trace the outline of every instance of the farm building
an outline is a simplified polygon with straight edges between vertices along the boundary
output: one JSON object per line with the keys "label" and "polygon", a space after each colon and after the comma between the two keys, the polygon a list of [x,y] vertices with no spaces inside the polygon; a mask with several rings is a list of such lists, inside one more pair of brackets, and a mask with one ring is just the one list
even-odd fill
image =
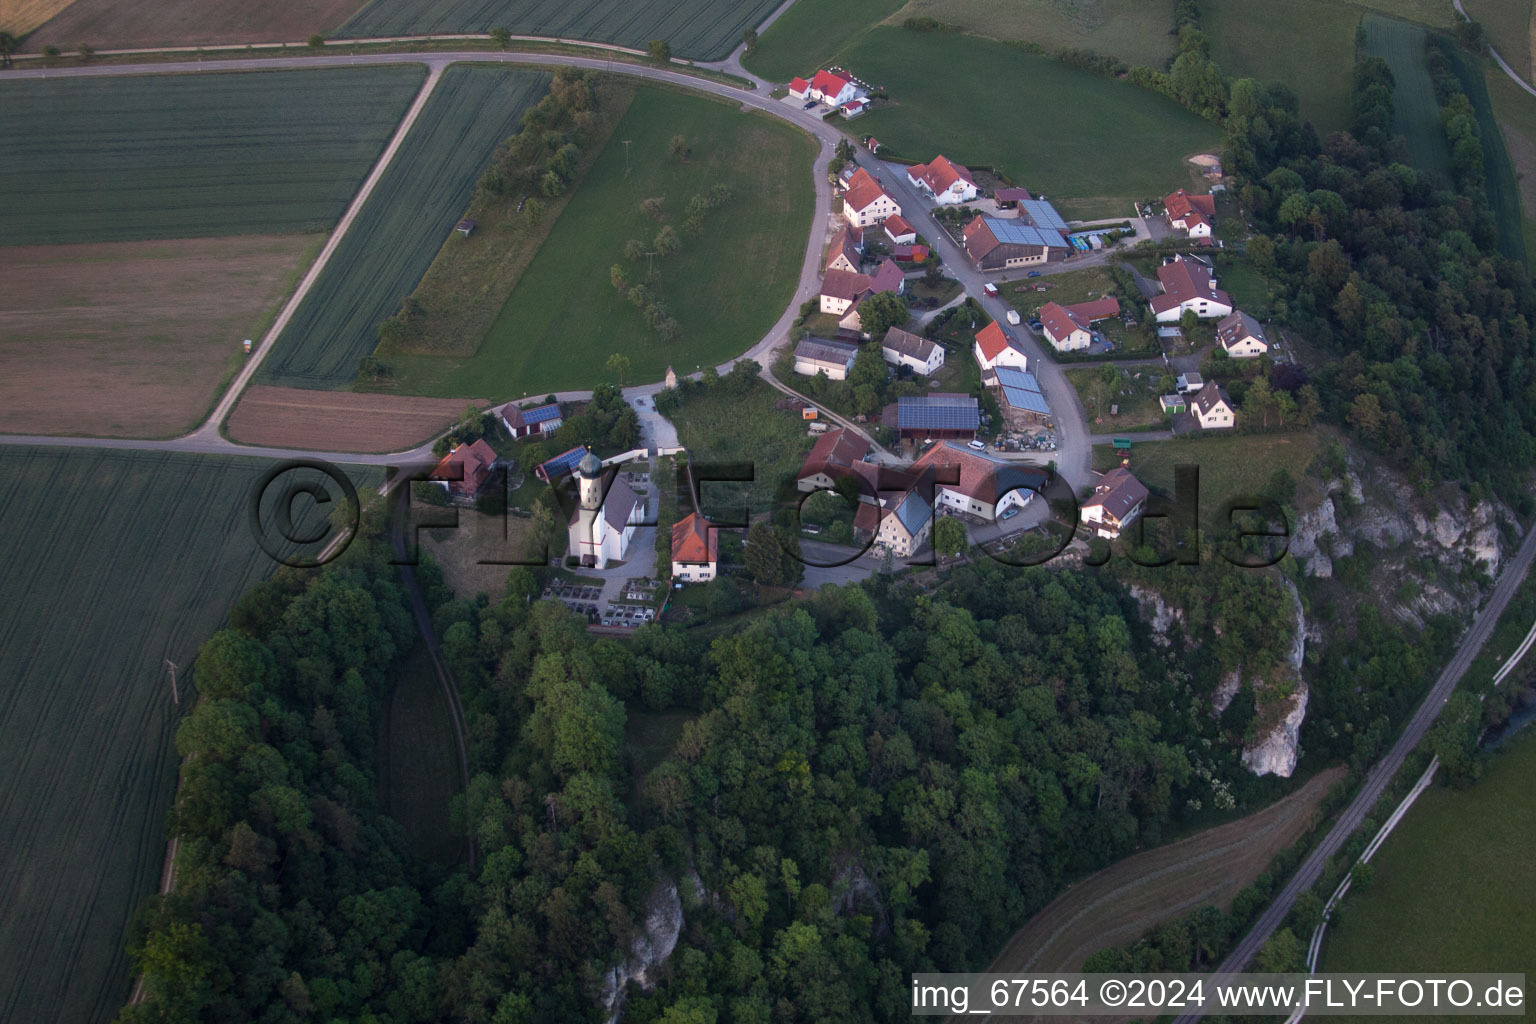
{"label": "farm building", "polygon": [[845,380],[858,352],[858,346],[850,343],[810,336],[800,340],[794,351],[794,373],[812,376],[824,372],[829,380]]}
{"label": "farm building", "polygon": [[933,520],[933,509],[915,489],[902,496],[894,508],[882,513],[873,545],[886,550],[899,557],[905,557],[920,549],[929,534]]}
{"label": "farm building", "polygon": [[1032,196],[1027,189],[1015,187],[1005,187],[994,190],[994,199],[999,208],[1015,208],[1019,202],[1031,200]]}
{"label": "farm building", "polygon": [[830,271],[835,270],[853,273],[859,273],[861,264],[863,245],[862,232],[845,224],[833,238],[829,246],[826,264],[823,270]]}
{"label": "farm building", "polygon": [[519,408],[513,403],[508,403],[498,411],[499,417],[513,439],[525,438],[535,434],[546,435],[557,431],[563,423],[560,407],[557,402],[526,408]]}
{"label": "farm building", "polygon": [[1006,220],[981,214],[966,225],[962,233],[963,244],[969,257],[978,269],[991,270],[1036,265],[1063,260],[1072,250],[1064,232],[1026,223],[1023,218]]}
{"label": "farm building", "polygon": [[706,582],[715,578],[718,564],[718,534],[713,524],[695,511],[673,525],[671,549],[671,575],[674,580],[684,582]]}
{"label": "farm building", "polygon": [[976,334],[973,345],[973,354],[981,370],[986,372],[1001,364],[1027,370],[1027,357],[1016,341],[998,322],[994,321]]}
{"label": "farm building", "polygon": [[1080,507],[1080,521],[1091,526],[1100,538],[1115,539],[1141,515],[1149,496],[1147,488],[1125,468],[1117,467],[1104,473],[1095,485],[1093,495]]}
{"label": "farm building", "polygon": [[1173,323],[1178,322],[1186,310],[1192,310],[1198,317],[1210,319],[1226,317],[1234,310],[1230,297],[1216,287],[1216,277],[1200,262],[1180,255],[1158,267],[1157,274],[1163,293],[1152,298],[1150,304],[1158,323]]}
{"label": "farm building", "polygon": [[870,467],[861,460],[869,450],[868,440],[850,430],[839,427],[820,436],[807,456],[797,477],[797,488],[803,492],[833,488],[839,478],[858,475],[862,471],[854,467]]}
{"label": "farm building", "polygon": [[579,501],[568,522],[568,552],[585,566],[601,569],[612,563],[624,560],[637,527],[646,517],[647,503],[636,494],[623,474],[613,471],[607,473],[608,485],[604,492],[604,465],[593,452],[586,450],[574,468],[578,479]]}
{"label": "farm building", "polygon": [[1187,400],[1182,394],[1172,394],[1160,396],[1160,403],[1163,412],[1169,416],[1187,412]]}
{"label": "farm building", "polygon": [[1229,429],[1235,426],[1235,412],[1228,395],[1219,384],[1212,382],[1210,385],[1203,387],[1191,403],[1191,410],[1202,429]]}
{"label": "farm building", "polygon": [[860,167],[850,179],[846,190],[843,194],[843,217],[851,226],[859,228],[880,224],[890,217],[900,215],[901,209],[896,200],[885,191],[879,182],[864,169]]}
{"label": "farm building", "polygon": [[1008,366],[999,366],[990,372],[990,381],[984,376],[983,381],[997,388],[1000,409],[1005,419],[1011,427],[1017,428],[1050,421],[1052,414],[1038,382],[1033,374]]}
{"label": "farm building", "polygon": [[1013,507],[1022,508],[1049,479],[1047,471],[1036,467],[1014,463],[975,451],[951,440],[933,447],[914,462],[911,471],[915,473],[933,470],[935,483],[934,502],[939,509],[957,512],[989,520]]}
{"label": "farm building", "polygon": [[904,366],[910,367],[914,372],[927,375],[935,372],[944,364],[944,349],[936,343],[898,327],[891,327],[882,342],[882,356],[887,362],[899,367]]}
{"label": "farm building", "polygon": [[899,436],[903,440],[948,439],[974,440],[979,426],[979,406],[976,398],[968,394],[948,393],[931,393],[924,396],[900,396],[895,404],[894,417],[884,416],[885,423],[894,422]]}
{"label": "farm building", "polygon": [[1165,213],[1171,227],[1185,231],[1190,239],[1211,239],[1215,215],[1215,203],[1212,195],[1191,195],[1182,188],[1164,198]]}
{"label": "farm building", "polygon": [[850,330],[860,330],[861,323],[857,307],[874,294],[885,292],[903,293],[905,286],[905,274],[893,260],[886,258],[872,275],[830,269],[825,275],[820,295],[820,312],[840,316],[839,327]]}
{"label": "farm building", "polygon": [[1269,346],[1263,327],[1250,315],[1240,310],[1236,310],[1217,323],[1216,330],[1217,339],[1228,355],[1234,358],[1252,358],[1266,353]]}
{"label": "farm building", "polygon": [[911,165],[907,172],[907,177],[913,186],[929,194],[938,205],[956,205],[976,199],[977,187],[968,168],[952,162],[940,154],[931,163]]}
{"label": "farm building", "polygon": [[471,443],[457,445],[437,464],[429,478],[431,482],[438,484],[453,497],[471,500],[477,496],[490,478],[492,469],[498,458],[497,453],[481,438]]}
{"label": "farm building", "polygon": [[882,226],[885,234],[893,244],[912,244],[916,242],[917,233],[915,227],[899,214],[886,219]]}
{"label": "farm building", "polygon": [[1039,314],[1044,335],[1057,351],[1072,351],[1086,349],[1092,341],[1091,324],[1118,315],[1120,311],[1119,301],[1112,296],[1103,299],[1067,306],[1049,302],[1042,307]]}

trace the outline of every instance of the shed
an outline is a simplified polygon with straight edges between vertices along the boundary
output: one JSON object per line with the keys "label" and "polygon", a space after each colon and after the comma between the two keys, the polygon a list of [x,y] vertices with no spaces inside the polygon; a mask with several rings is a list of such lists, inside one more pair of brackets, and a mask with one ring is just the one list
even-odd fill
{"label": "shed", "polygon": [[477,223],[474,219],[464,218],[456,225],[455,230],[462,235],[467,237],[477,228]]}

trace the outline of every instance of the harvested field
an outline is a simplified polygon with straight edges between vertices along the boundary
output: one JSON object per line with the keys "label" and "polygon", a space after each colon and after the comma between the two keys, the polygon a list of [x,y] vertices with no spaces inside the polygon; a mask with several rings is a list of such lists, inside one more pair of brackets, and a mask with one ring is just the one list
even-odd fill
{"label": "harvested field", "polygon": [[[408,450],[439,434],[457,420],[470,402],[460,399],[440,399],[252,385],[243,394],[226,423],[230,438],[244,444],[332,451],[389,452]],[[477,400],[471,403],[483,408],[487,403]]]}
{"label": "harvested field", "polygon": [[264,384],[325,389],[346,386],[357,376],[358,360],[375,350],[378,324],[394,312],[417,285],[462,214],[494,148],[516,130],[524,111],[546,94],[550,73],[488,66],[456,66],[448,69],[327,265],[283,331],[256,377]]}
{"label": "harvested field", "polygon": [[6,0],[0,7],[0,32],[6,32],[19,39],[45,23],[71,5],[72,0]]}
{"label": "harvested field", "polygon": [[1346,774],[1341,766],[1317,773],[1299,789],[1253,815],[1197,833],[1185,839],[1126,858],[1072,886],[1016,932],[990,966],[988,972],[1078,972],[1087,958],[1103,948],[1133,940],[1162,922],[1184,914],[1204,904],[1228,905],[1236,894],[1265,871],[1272,857],[1301,838],[1313,823],[1314,812],[1331,786]]}
{"label": "harvested field", "polygon": [[421,65],[124,77],[37,79],[0,82],[0,137],[6,141],[6,159],[0,166],[0,194],[11,199],[0,225],[0,245],[45,244],[326,231],[335,224],[369,172],[425,79]]}
{"label": "harvested field", "polygon": [[0,634],[0,798],[0,832],[7,855],[0,859],[0,957],[0,1020],[33,1024],[102,1024],[113,1019],[131,990],[126,938],[131,915],[155,891],[166,848],[165,825],[177,774],[172,738],[180,715],[171,698],[165,659],[180,665],[180,712],[188,709],[195,683],[189,673],[197,647],[223,622],[234,598],[276,567],[259,549],[246,522],[248,496],[271,460],[116,451],[5,447],[0,456]]}
{"label": "harvested field", "polygon": [[372,0],[333,33],[343,39],[394,35],[488,31],[493,26],[506,27],[514,34],[597,41],[643,50],[652,39],[668,40],[674,56],[708,60],[725,59],[741,40],[744,31],[761,23],[779,4],[780,0],[589,0],[580,4],[563,0]]}
{"label": "harvested field", "polygon": [[192,429],[204,416],[243,357],[241,340],[259,337],[323,239],[314,235],[248,236],[217,238],[0,248],[0,338],[0,432],[168,438]]}
{"label": "harvested field", "polygon": [[[75,0],[24,41],[24,50],[37,51],[50,43],[67,52],[86,42],[97,49],[235,43],[294,42],[305,40],[312,34],[324,34],[357,10],[359,0],[315,0],[303,3],[280,0],[246,4],[237,0],[158,0],[154,3],[131,3],[124,0]],[[39,7],[43,0],[32,0]]]}

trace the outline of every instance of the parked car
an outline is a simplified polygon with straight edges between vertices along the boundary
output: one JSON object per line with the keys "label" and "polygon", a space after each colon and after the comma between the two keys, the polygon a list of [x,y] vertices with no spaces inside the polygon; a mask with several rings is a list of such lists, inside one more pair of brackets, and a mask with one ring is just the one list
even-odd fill
{"label": "parked car", "polygon": [[1032,271],[1028,272],[1027,277],[1030,278],[1037,278],[1042,276],[1042,272],[1037,270]]}
{"label": "parked car", "polygon": [[985,451],[985,443],[979,440],[973,440],[967,443],[967,447],[973,450],[980,451]]}
{"label": "parked car", "polygon": [[1010,519],[1018,514],[1020,510],[1017,506],[1012,506],[998,516],[999,521],[1004,521]]}
{"label": "parked car", "polygon": [[811,100],[804,103],[802,110],[808,110],[812,108],[817,105],[818,101],[814,100]]}

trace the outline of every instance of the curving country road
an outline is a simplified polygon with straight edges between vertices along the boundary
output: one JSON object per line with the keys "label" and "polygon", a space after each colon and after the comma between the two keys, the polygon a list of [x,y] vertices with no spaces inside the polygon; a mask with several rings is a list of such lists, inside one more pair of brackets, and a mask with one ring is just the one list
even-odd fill
{"label": "curving country road", "polygon": [[[1514,556],[1506,563],[1489,599],[1476,616],[1453,655],[1387,755],[1372,768],[1358,794],[1250,930],[1217,969],[1217,973],[1240,973],[1287,917],[1297,897],[1315,884],[1328,861],[1367,817],[1409,753],[1413,751],[1436,720],[1442,708],[1481,649],[1536,557],[1536,529],[1529,530]],[[1203,1012],[1177,1016],[1174,1024],[1193,1024],[1203,1018]]]}

